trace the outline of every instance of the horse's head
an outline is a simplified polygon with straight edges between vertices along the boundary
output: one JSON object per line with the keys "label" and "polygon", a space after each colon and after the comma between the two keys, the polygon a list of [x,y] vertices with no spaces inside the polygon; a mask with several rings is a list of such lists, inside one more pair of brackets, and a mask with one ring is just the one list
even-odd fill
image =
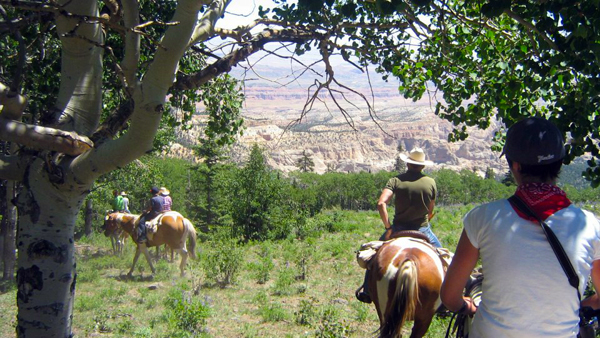
{"label": "horse's head", "polygon": [[116,213],[110,213],[105,216],[104,222],[102,227],[104,235],[108,237],[113,233],[116,231],[119,226],[117,220],[117,218]]}

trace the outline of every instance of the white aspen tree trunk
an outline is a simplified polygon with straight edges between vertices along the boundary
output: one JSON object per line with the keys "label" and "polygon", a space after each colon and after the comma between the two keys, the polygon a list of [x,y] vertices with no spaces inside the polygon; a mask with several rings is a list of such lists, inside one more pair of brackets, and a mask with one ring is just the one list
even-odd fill
{"label": "white aspen tree trunk", "polygon": [[[17,245],[17,303],[18,309],[16,333],[18,338],[33,337],[72,337],[72,314],[76,281],[74,231],[77,215],[95,179],[99,176],[129,163],[152,149],[152,143],[160,122],[167,92],[174,80],[177,66],[194,32],[200,9],[210,0],[180,0],[172,20],[178,25],[169,27],[153,60],[142,80],[136,83],[133,98],[135,105],[127,132],[115,139],[101,144],[81,153],[71,153],[72,157],[54,153],[42,152],[30,158],[0,164],[0,169],[10,166],[13,171],[6,170],[6,175],[22,182],[23,188],[16,200],[19,214]],[[62,44],[61,84],[56,105],[62,112],[58,125],[62,130],[74,131],[87,137],[97,126],[101,109],[102,50],[95,45],[103,42],[102,31],[97,23],[82,24],[79,18],[58,15],[57,28]],[[80,15],[98,16],[97,0],[59,0],[65,10]],[[228,1],[214,1],[220,11],[204,21],[205,30],[209,29],[222,14]],[[74,29],[82,39],[68,36]]]}
{"label": "white aspen tree trunk", "polygon": [[53,176],[49,176],[43,161],[36,158],[29,167],[23,182],[25,186],[17,198],[17,205],[19,212],[17,247],[19,252],[17,278],[17,302],[18,308],[17,337],[58,337],[62,338],[71,337],[72,311],[76,280],[74,246],[74,227],[78,212],[89,188],[89,184],[80,184],[69,178],[74,176],[65,173],[63,181]]}
{"label": "white aspen tree trunk", "polygon": [[4,222],[5,227],[4,230],[4,235],[2,248],[3,260],[3,280],[14,280],[14,270],[16,259],[16,246],[15,248],[16,225],[18,218],[16,206],[12,202],[15,192],[15,182],[11,181],[7,181],[6,194],[6,219]]}

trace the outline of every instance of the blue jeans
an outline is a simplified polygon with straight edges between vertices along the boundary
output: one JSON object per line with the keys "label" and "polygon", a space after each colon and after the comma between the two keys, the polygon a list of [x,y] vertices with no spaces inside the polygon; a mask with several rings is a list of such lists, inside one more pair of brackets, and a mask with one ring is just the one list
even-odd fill
{"label": "blue jeans", "polygon": [[431,244],[435,247],[441,248],[442,246],[439,240],[436,235],[435,235],[431,229],[431,225],[428,223],[427,227],[423,227],[419,228],[419,231],[426,235],[428,238]]}
{"label": "blue jeans", "polygon": [[[428,225],[423,227],[419,227],[419,231],[425,235],[426,235],[429,240],[430,243],[435,247],[443,248],[439,240],[436,235],[435,235],[431,229],[431,226],[428,222]],[[385,231],[384,233],[380,238],[380,240],[384,240],[385,236]],[[394,233],[401,230],[393,229],[393,230]]]}

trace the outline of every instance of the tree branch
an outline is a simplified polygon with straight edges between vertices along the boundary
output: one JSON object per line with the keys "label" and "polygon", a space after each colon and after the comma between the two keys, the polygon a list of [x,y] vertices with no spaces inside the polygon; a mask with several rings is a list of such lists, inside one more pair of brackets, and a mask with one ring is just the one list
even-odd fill
{"label": "tree branch", "polygon": [[[231,0],[221,0],[219,1],[213,1],[208,10],[203,14],[194,30],[189,42],[190,46],[198,42],[207,40],[214,34],[215,28],[215,24],[223,15],[225,11]],[[206,5],[212,2],[209,0],[202,0],[201,2]]]}
{"label": "tree branch", "polygon": [[4,84],[0,83],[0,105],[3,106],[0,117],[1,116],[7,119],[20,120],[23,113],[27,105],[27,102],[25,97],[17,93],[12,91],[7,87]]}
{"label": "tree branch", "polygon": [[303,42],[312,39],[320,39],[324,37],[320,34],[315,32],[306,32],[293,29],[275,30],[269,29],[265,29],[251,40],[243,44],[243,46],[227,55],[195,74],[191,75],[179,76],[176,82],[173,86],[173,90],[185,90],[194,89],[207,82],[211,79],[229,71],[240,62],[244,60],[250,55],[262,49],[265,44],[272,42]]}
{"label": "tree branch", "polygon": [[[103,44],[104,38],[103,33],[100,25],[87,22],[85,20],[68,15],[61,15],[56,18],[57,28],[62,45],[61,62],[61,81],[56,106],[57,110],[62,112],[58,122],[62,130],[74,131],[83,135],[89,135],[98,126],[102,104],[102,76],[103,72],[102,63],[103,49],[94,44]],[[98,14],[97,2],[93,0],[70,1],[63,10],[75,13],[79,16],[89,15],[93,16]],[[77,37],[71,37],[67,36],[69,32],[77,32]]]}
{"label": "tree branch", "polygon": [[10,120],[4,118],[0,118],[0,139],[7,141],[16,143],[39,150],[47,150],[60,152],[68,155],[75,156],[87,151],[93,147],[93,142],[85,136],[80,136],[73,132],[68,132],[52,128],[36,126]]}
{"label": "tree branch", "polygon": [[[102,144],[91,151],[80,156],[74,160],[71,167],[74,172],[82,173],[81,180],[89,179],[89,176],[97,176],[125,165],[138,158],[145,153],[152,150],[153,140],[160,123],[168,90],[174,82],[177,66],[187,47],[196,25],[202,4],[195,0],[180,0],[177,5],[172,21],[180,23],[168,28],[160,43],[166,48],[157,50],[142,82],[137,86],[133,96],[133,103],[125,108],[133,108],[131,115],[131,121],[128,131],[117,139]],[[112,126],[107,128],[122,128],[122,126]]]}
{"label": "tree branch", "polygon": [[553,49],[559,52],[561,51],[557,45],[546,35],[539,31],[534,25],[520,17],[520,16],[509,9],[505,9],[504,12],[506,14],[513,19],[525,27],[526,29],[534,32],[543,40]]}
{"label": "tree branch", "polygon": [[122,67],[125,78],[127,91],[130,96],[132,94],[137,82],[137,66],[140,56],[140,35],[133,31],[133,28],[139,25],[139,8],[136,0],[122,0],[123,11],[124,15],[124,24],[126,28],[125,40],[125,51],[122,63]]}

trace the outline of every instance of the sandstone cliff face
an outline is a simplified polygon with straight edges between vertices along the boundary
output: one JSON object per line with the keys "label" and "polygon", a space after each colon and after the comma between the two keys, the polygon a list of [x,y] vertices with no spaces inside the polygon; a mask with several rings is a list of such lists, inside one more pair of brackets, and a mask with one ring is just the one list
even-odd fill
{"label": "sandstone cliff face", "polygon": [[[329,165],[341,172],[392,170],[398,154],[396,148],[399,143],[406,152],[415,147],[423,148],[431,161],[436,163],[434,168],[463,169],[473,170],[482,175],[488,167],[499,173],[507,171],[505,161],[499,158],[499,153],[491,152],[492,137],[499,126],[494,125],[486,130],[471,129],[468,140],[450,144],[446,137],[452,130],[452,124],[435,116],[428,102],[410,102],[399,97],[396,90],[381,88],[374,97],[376,116],[372,119],[369,115],[364,104],[346,107],[349,117],[345,118],[330,101],[325,105],[316,105],[301,122],[290,126],[291,122],[299,118],[306,99],[306,92],[258,87],[246,88],[246,102],[243,114],[246,128],[230,152],[231,159],[240,164],[244,162],[253,144],[258,144],[266,149],[270,166],[285,172],[296,170],[295,164],[304,150],[314,160],[316,173],[324,173]],[[189,146],[196,143],[202,129],[204,116],[194,116],[194,128],[180,135],[178,143],[172,146],[168,155],[194,159]]]}

